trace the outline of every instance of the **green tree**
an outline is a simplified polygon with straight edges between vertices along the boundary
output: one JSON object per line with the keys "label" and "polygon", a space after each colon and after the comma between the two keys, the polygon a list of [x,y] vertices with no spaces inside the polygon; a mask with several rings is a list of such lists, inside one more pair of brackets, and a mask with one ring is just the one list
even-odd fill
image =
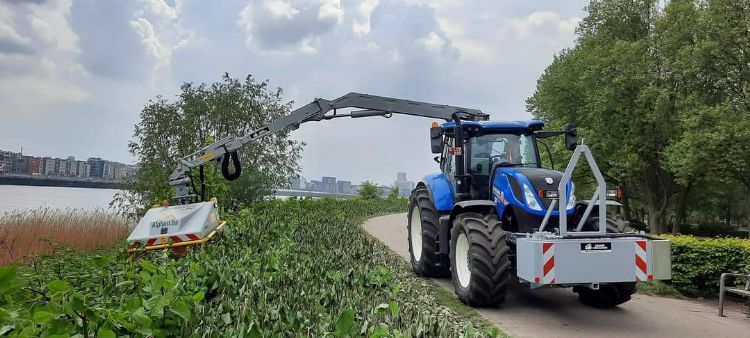
{"label": "green tree", "polygon": [[401,197],[398,187],[399,186],[394,185],[391,189],[388,196],[386,197],[389,199],[397,199]]}
{"label": "green tree", "polygon": [[[173,196],[173,189],[168,185],[167,181],[179,158],[191,154],[201,147],[223,137],[244,135],[261,126],[288,114],[292,104],[282,102],[282,89],[270,89],[267,81],[257,82],[251,75],[242,80],[233,78],[225,74],[221,81],[211,84],[200,84],[186,83],[181,86],[181,92],[172,103],[162,96],[149,101],[142,110],[139,123],[135,125],[134,139],[129,145],[130,151],[138,160],[139,169],[136,177],[125,191],[117,195],[113,203],[122,210],[142,212],[144,208]],[[299,168],[298,163],[303,144],[288,138],[288,131],[282,131],[248,145],[239,151],[242,167],[242,177],[228,185],[217,171],[218,164],[209,164],[206,169],[208,197],[218,197],[222,205],[232,208],[253,202],[268,194],[272,188],[286,186]],[[197,181],[198,174],[197,169],[193,174]]]}
{"label": "green tree", "polygon": [[[699,2],[682,1],[690,4],[697,18],[690,23],[694,31],[691,37],[693,43],[689,46],[682,48],[676,57],[682,76],[692,85],[685,90],[690,99],[688,109],[683,110],[679,121],[685,131],[680,138],[669,150],[670,166],[680,181],[689,183],[697,174],[710,179],[712,185],[730,187],[739,183],[744,189],[745,197],[744,210],[746,222],[750,222],[750,143],[750,65],[750,1],[744,0],[711,0]],[[727,217],[731,218],[732,203],[727,203]]]}
{"label": "green tree", "polygon": [[663,166],[664,150],[679,132],[672,121],[675,114],[673,107],[673,84],[662,78],[658,56],[653,53],[654,43],[650,35],[656,11],[655,1],[627,1],[604,0],[592,2],[588,7],[588,16],[582,21],[576,46],[561,53],[547,69],[538,82],[537,90],[527,102],[530,110],[536,117],[549,120],[553,126],[576,122],[581,128],[581,138],[589,142],[601,168],[613,183],[623,186],[630,192],[643,192],[630,195],[643,201],[648,210],[651,232],[663,233],[669,200],[676,187],[671,173]]}
{"label": "green tree", "polygon": [[367,200],[380,199],[381,195],[381,192],[377,185],[373,183],[368,181],[364,181],[361,185],[359,191],[358,189],[358,194],[360,198]]}

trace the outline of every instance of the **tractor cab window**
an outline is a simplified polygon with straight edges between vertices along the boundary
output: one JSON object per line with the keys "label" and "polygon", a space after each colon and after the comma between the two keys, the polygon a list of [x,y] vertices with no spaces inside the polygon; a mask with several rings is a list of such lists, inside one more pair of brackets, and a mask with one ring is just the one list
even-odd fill
{"label": "tractor cab window", "polygon": [[453,147],[454,142],[454,138],[445,138],[441,162],[441,166],[442,172],[452,180],[455,175],[455,156],[450,153],[450,148]]}
{"label": "tractor cab window", "polygon": [[521,134],[485,134],[487,135],[478,136],[471,139],[470,150],[471,155],[470,166],[470,170],[472,174],[483,175],[489,175],[493,165],[498,164],[502,166],[538,167],[536,151],[532,136]]}
{"label": "tractor cab window", "polygon": [[472,176],[471,181],[471,193],[474,198],[483,199],[489,198],[489,189],[488,189],[491,171],[494,166],[517,167],[538,167],[536,150],[534,141],[531,135],[519,134],[486,134],[471,138],[468,152],[470,157],[469,164],[469,172]]}

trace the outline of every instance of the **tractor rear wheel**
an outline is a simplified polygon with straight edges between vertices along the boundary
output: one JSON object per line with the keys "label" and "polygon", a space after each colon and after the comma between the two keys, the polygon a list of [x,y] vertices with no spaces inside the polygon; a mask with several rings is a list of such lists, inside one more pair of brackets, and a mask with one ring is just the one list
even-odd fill
{"label": "tractor rear wheel", "polygon": [[613,283],[600,285],[599,290],[594,290],[590,288],[581,286],[577,286],[573,288],[574,292],[578,293],[580,303],[597,308],[611,308],[629,301],[636,290],[635,283],[633,282],[623,282],[621,283]]}
{"label": "tractor rear wheel", "polygon": [[451,237],[451,261],[453,282],[456,294],[461,301],[471,306],[480,307],[495,307],[504,301],[511,276],[511,266],[508,256],[509,248],[506,241],[506,233],[502,228],[497,216],[493,214],[485,215],[473,212],[467,212],[457,216],[454,222]]}
{"label": "tractor rear wheel", "polygon": [[415,273],[420,276],[427,277],[442,277],[449,275],[450,263],[447,255],[438,253],[438,213],[432,201],[426,188],[422,186],[419,186],[413,190],[410,198],[407,229],[411,264]]}

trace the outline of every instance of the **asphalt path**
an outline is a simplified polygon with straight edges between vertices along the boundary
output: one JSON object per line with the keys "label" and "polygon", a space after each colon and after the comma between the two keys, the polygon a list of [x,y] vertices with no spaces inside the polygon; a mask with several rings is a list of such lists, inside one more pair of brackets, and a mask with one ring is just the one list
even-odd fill
{"label": "asphalt path", "polygon": [[[718,317],[715,301],[694,301],[635,294],[632,300],[613,309],[596,309],[580,304],[575,293],[568,289],[541,289],[532,291],[520,284],[514,284],[501,307],[490,309],[478,309],[479,313],[507,333],[515,337],[750,337],[750,319],[741,313],[741,307],[735,304],[725,309],[726,317]],[[409,262],[406,224],[407,220],[406,214],[393,214],[370,219],[362,226],[371,234]],[[451,279],[434,279],[438,284],[452,291],[453,287]]]}

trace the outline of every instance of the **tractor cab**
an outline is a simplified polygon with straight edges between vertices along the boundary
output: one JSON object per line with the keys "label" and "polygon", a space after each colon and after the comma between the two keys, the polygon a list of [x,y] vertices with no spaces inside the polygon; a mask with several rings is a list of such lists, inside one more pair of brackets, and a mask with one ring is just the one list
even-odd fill
{"label": "tractor cab", "polygon": [[[437,200],[450,200],[450,203],[437,203],[438,211],[449,213],[453,211],[454,203],[462,201],[490,201],[507,231],[530,233],[539,227],[547,211],[555,200],[559,200],[557,189],[562,177],[561,172],[543,168],[538,148],[538,139],[560,135],[566,135],[566,146],[570,149],[575,148],[575,126],[569,126],[563,131],[542,131],[544,124],[540,119],[527,121],[460,121],[457,128],[455,120],[433,127],[431,131],[433,153],[441,153],[436,159],[440,162],[441,173],[425,177],[425,186],[447,186],[448,189],[439,190],[438,194],[450,194],[450,197],[432,195]],[[566,194],[568,203],[566,213],[572,216],[576,202],[573,194],[574,184],[570,183]],[[553,211],[550,216],[551,223],[554,228],[560,215],[558,211]]]}
{"label": "tractor cab", "polygon": [[[469,175],[470,199],[490,199],[491,189],[489,182],[490,178],[498,168],[541,168],[540,159],[536,144],[534,132],[543,128],[543,122],[539,120],[529,121],[497,122],[479,122],[469,121],[461,123],[464,135],[464,145],[466,160],[465,173]],[[442,171],[450,176],[455,174],[455,157],[449,151],[455,147],[455,122],[449,122],[442,125],[445,137],[441,165]]]}

